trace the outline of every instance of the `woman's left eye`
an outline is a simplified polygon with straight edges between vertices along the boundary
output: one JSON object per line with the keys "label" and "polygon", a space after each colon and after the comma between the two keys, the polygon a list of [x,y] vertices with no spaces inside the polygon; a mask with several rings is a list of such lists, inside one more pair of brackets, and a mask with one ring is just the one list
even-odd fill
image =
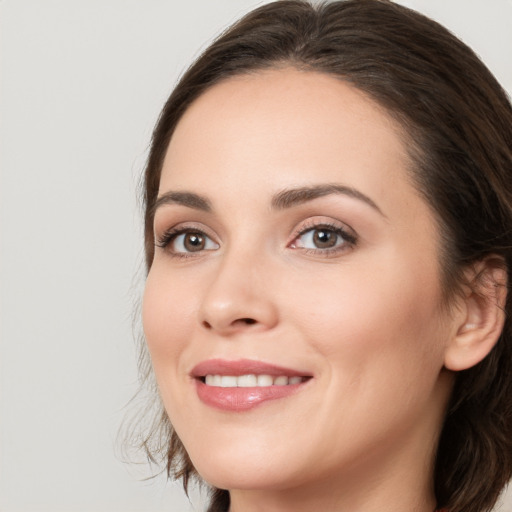
{"label": "woman's left eye", "polygon": [[355,239],[356,238],[337,227],[321,226],[316,226],[316,227],[305,230],[294,240],[291,246],[293,248],[301,248],[315,250],[322,250],[326,251],[333,250],[347,246],[355,245]]}

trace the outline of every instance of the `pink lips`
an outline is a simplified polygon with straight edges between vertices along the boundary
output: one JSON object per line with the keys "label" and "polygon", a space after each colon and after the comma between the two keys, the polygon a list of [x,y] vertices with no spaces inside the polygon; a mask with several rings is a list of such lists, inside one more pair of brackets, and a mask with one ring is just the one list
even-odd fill
{"label": "pink lips", "polygon": [[[217,359],[213,359],[202,362],[193,368],[191,375],[195,380],[197,393],[200,400],[207,405],[226,411],[246,411],[260,404],[268,401],[287,397],[296,393],[310,380],[311,375],[295,370],[252,360],[241,360],[233,361]],[[236,376],[247,375],[268,375],[272,377],[284,376],[289,378],[302,377],[302,382],[296,384],[280,385],[273,385],[261,387],[224,387],[205,384],[206,375]]]}

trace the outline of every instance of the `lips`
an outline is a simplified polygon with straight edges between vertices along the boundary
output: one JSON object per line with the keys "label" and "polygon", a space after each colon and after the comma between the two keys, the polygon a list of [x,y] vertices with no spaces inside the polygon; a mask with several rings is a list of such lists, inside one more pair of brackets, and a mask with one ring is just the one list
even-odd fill
{"label": "lips", "polygon": [[213,359],[202,362],[193,368],[191,375],[195,381],[198,397],[204,403],[212,407],[227,411],[245,411],[253,408],[265,402],[288,397],[303,389],[312,376],[298,370],[282,367],[252,360],[242,360],[232,361],[217,359]]}

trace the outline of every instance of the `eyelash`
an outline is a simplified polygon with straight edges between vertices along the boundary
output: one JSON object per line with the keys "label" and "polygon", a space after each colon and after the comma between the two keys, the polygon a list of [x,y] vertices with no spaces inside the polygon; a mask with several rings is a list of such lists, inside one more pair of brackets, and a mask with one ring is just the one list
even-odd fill
{"label": "eyelash", "polygon": [[340,237],[344,242],[331,248],[320,248],[312,249],[297,247],[294,249],[301,249],[305,254],[320,255],[327,257],[332,256],[356,246],[358,240],[356,236],[340,226],[333,223],[319,222],[321,223],[311,222],[311,224],[302,228],[296,235],[294,235],[293,243],[310,231],[318,231],[322,230],[331,232]]}
{"label": "eyelash", "polygon": [[[353,247],[357,244],[358,240],[354,234],[350,233],[337,224],[323,222],[319,223],[312,222],[304,227],[294,235],[292,244],[301,237],[310,231],[321,230],[329,231],[342,238],[343,243],[330,248],[319,248],[315,249],[300,247],[293,247],[294,250],[302,250],[305,254],[321,255],[327,257],[337,254]],[[211,240],[213,239],[203,230],[194,227],[182,226],[183,227],[172,228],[166,231],[156,240],[155,245],[162,249],[167,249],[169,245],[175,241],[178,236],[193,233]],[[169,251],[170,256],[178,258],[187,258],[196,256],[204,252],[209,249],[205,249],[195,254],[192,252],[185,252]]]}
{"label": "eyelash", "polygon": [[[207,234],[204,230],[191,226],[180,226],[182,227],[172,228],[164,232],[156,241],[155,245],[162,249],[167,249],[169,245],[175,241],[178,236],[186,234],[196,234],[207,239],[212,240],[212,237]],[[187,258],[197,256],[194,252],[181,252],[168,250],[169,254],[173,257],[180,258]],[[198,251],[199,254],[205,251]]]}
{"label": "eyelash", "polygon": [[194,230],[191,228],[173,228],[164,232],[161,236],[157,238],[155,245],[160,248],[165,249],[178,235],[183,234],[189,232],[193,232],[199,234],[205,234],[198,230]]}

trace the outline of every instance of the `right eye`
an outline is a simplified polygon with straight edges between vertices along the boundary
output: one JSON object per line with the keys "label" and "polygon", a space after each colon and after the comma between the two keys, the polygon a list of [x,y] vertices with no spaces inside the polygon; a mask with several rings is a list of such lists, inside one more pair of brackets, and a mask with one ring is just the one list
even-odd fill
{"label": "right eye", "polygon": [[219,244],[215,242],[207,235],[202,231],[190,229],[179,229],[166,232],[158,241],[157,245],[162,248],[166,248],[171,254],[179,256],[194,253],[199,253],[202,251],[215,250],[219,248]]}

